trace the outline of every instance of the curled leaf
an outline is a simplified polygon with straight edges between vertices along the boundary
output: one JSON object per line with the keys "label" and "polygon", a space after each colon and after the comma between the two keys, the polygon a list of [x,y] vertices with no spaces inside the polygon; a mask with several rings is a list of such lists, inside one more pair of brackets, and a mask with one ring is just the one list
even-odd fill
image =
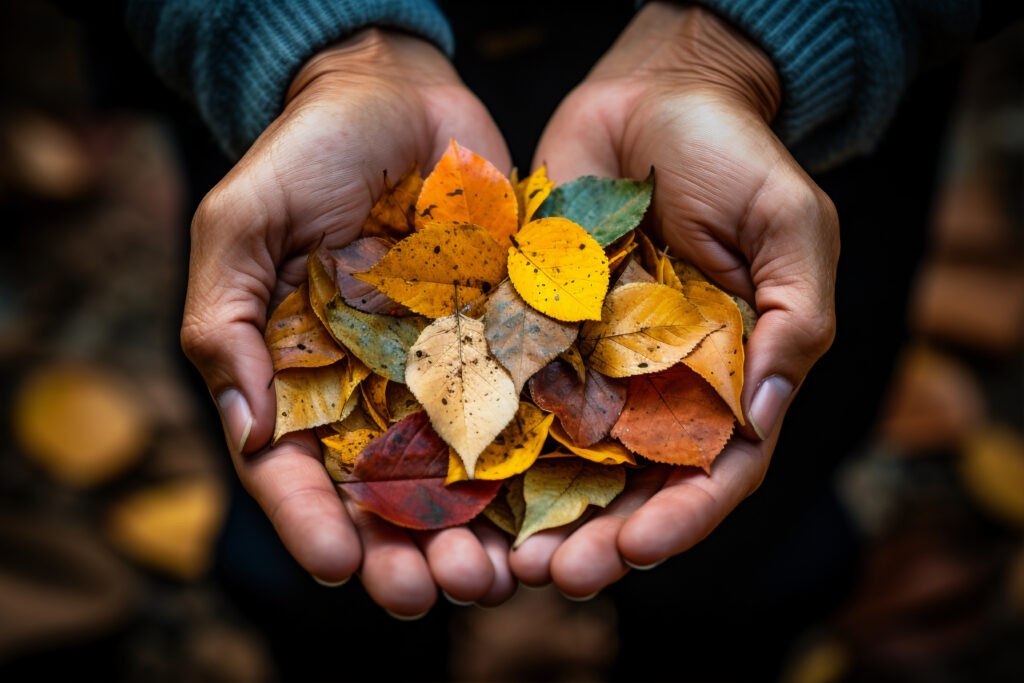
{"label": "curled leaf", "polygon": [[377,200],[363,226],[362,233],[364,237],[381,237],[400,239],[411,233],[415,225],[415,205],[424,182],[420,174],[418,165],[413,163],[403,174],[395,186],[391,186],[385,169],[381,197]]}
{"label": "curled leaf", "polygon": [[518,547],[528,538],[539,531],[564,525],[574,521],[581,516],[589,505],[607,506],[624,488],[626,479],[625,470],[620,466],[605,466],[574,458],[550,460],[538,462],[525,474],[523,482],[523,494],[526,506],[523,523],[513,546]]}
{"label": "curled leaf", "polygon": [[319,368],[296,368],[281,371],[274,376],[277,415],[275,423],[274,444],[286,434],[328,424],[342,419],[343,410],[350,396],[368,372],[362,364],[345,362]]}
{"label": "curled leaf", "polygon": [[301,367],[320,367],[330,365],[344,358],[346,353],[340,348],[314,313],[310,305],[306,283],[302,283],[299,288],[290,294],[275,310],[268,322],[265,332],[265,341],[269,350],[275,372],[285,369]]}
{"label": "curled leaf", "polygon": [[546,175],[546,166],[542,165],[524,180],[514,183],[519,211],[520,225],[525,225],[531,221],[535,212],[550,194],[556,183],[549,180]]}
{"label": "curled leaf", "polygon": [[341,249],[330,250],[329,253],[333,260],[333,269],[338,289],[346,304],[360,311],[402,316],[410,312],[372,285],[354,277],[352,273],[361,273],[369,270],[385,256],[391,248],[391,242],[377,237],[358,239]]}
{"label": "curled leaf", "polygon": [[587,447],[583,447],[574,443],[559,422],[551,424],[549,435],[556,441],[567,448],[573,454],[599,464],[608,465],[628,464],[633,466],[637,464],[634,455],[620,443],[610,439],[603,439]]}

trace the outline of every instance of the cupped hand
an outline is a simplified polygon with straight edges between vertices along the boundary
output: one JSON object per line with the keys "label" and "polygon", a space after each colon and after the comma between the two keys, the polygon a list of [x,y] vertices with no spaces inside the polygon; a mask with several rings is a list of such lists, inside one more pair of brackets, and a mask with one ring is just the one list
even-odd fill
{"label": "cupped hand", "polygon": [[655,168],[654,223],[670,252],[691,261],[720,286],[753,302],[760,317],[747,345],[742,403],[748,423],[720,454],[708,476],[694,468],[652,467],[633,477],[627,490],[610,506],[576,528],[546,531],[528,540],[509,557],[513,571],[524,582],[535,585],[553,581],[566,595],[589,596],[636,567],[647,567],[692,547],[709,533],[763,481],[783,417],[797,387],[834,338],[834,282],[839,250],[838,221],[833,205],[786,150],[769,126],[781,100],[778,78],[768,57],[728,25],[703,10],[658,2],[647,4],[582,84],[567,97],[548,124],[535,156],[535,163],[546,163],[551,178],[561,183],[581,175],[643,178]]}
{"label": "cupped hand", "polygon": [[433,532],[408,532],[343,502],[323,465],[317,440],[310,434],[294,434],[269,447],[275,419],[275,395],[270,387],[273,370],[263,337],[269,307],[305,280],[305,256],[321,242],[332,249],[355,239],[381,188],[385,168],[395,179],[414,161],[429,169],[453,137],[506,170],[511,165],[504,141],[484,107],[464,86],[443,54],[422,39],[370,28],[309,60],[291,84],[284,110],[222,181],[204,198],[194,218],[188,288],[181,336],[183,349],[202,374],[219,408],[238,477],[264,510],[289,552],[309,572],[323,583],[338,583],[357,572],[372,598],[395,615],[412,616],[426,612],[436,600],[438,585],[454,600],[494,605],[508,597],[516,588],[507,564],[507,541],[485,524]]}

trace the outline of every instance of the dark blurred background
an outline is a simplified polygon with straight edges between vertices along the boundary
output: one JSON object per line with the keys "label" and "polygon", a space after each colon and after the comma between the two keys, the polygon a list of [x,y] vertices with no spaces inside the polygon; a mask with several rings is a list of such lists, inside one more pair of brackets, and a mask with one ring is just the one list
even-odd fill
{"label": "dark blurred background", "polygon": [[[292,561],[231,471],[212,400],[178,348],[177,334],[185,287],[189,217],[201,197],[230,167],[186,104],[164,90],[129,43],[117,16],[92,7],[0,1],[0,214],[5,242],[0,263],[0,407],[0,679],[22,680],[74,675],[128,681],[390,680],[545,681],[661,680],[820,683],[847,681],[1024,681],[1024,289],[1024,26],[1007,27],[957,61],[920,77],[876,152],[815,178],[837,203],[842,229],[837,343],[812,374],[795,403],[764,486],[698,547],[650,572],[635,572],[588,603],[569,602],[552,589],[525,590],[500,609],[457,608],[443,602],[418,623],[396,622],[369,601],[356,579],[336,590],[320,587]],[[489,3],[449,2],[460,72],[491,109],[523,169],[552,109],[628,22],[633,3],[551,3],[543,17],[497,14]]]}

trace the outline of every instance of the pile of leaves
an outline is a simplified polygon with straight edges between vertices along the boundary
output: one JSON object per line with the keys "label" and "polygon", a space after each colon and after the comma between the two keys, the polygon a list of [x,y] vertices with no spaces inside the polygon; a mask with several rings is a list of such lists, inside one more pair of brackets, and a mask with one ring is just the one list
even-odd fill
{"label": "pile of leaves", "polygon": [[326,468],[348,497],[392,523],[414,529],[435,529],[465,523],[481,513],[514,537],[517,545],[535,532],[576,521],[590,505],[606,506],[624,489],[628,470],[653,462],[709,469],[741,417],[744,326],[753,326],[750,307],[713,286],[690,264],[658,251],[639,227],[650,204],[654,182],[586,176],[555,188],[542,168],[524,180],[508,179],[490,163],[454,142],[426,180],[412,167],[392,186],[385,175],[383,193],[363,226],[362,237],[340,249],[319,248],[307,258],[308,280],[279,305],[267,325],[266,340],[274,365],[277,414],[274,441],[299,430],[316,429],[322,443]]}

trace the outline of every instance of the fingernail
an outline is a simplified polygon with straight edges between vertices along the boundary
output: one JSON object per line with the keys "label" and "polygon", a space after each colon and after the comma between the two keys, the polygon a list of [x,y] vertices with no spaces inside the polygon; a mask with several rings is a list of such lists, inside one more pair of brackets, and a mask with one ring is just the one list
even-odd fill
{"label": "fingernail", "polygon": [[748,411],[748,417],[753,428],[762,441],[773,432],[780,417],[793,391],[793,386],[789,381],[778,375],[773,375],[760,382],[756,389]]}
{"label": "fingernail", "polygon": [[229,445],[235,455],[242,452],[251,430],[253,423],[253,418],[251,410],[244,396],[237,389],[231,388],[221,393],[217,400],[218,407],[223,420]]}
{"label": "fingernail", "polygon": [[451,603],[457,606],[463,607],[472,605],[474,601],[463,601],[457,600],[447,593],[446,591],[442,590],[442,595]]}
{"label": "fingernail", "polygon": [[633,569],[643,571],[650,570],[657,567],[665,562],[667,558],[663,558],[663,559],[647,565],[638,565],[631,562],[627,560],[623,560],[625,564]]}
{"label": "fingernail", "polygon": [[341,580],[337,582],[330,582],[323,580],[319,578],[314,575],[311,575],[314,580],[320,585],[328,588],[332,588],[339,587],[345,584],[350,580],[351,576]]}
{"label": "fingernail", "polygon": [[597,596],[600,591],[598,590],[588,595],[580,597],[572,596],[560,591],[563,596],[568,600],[575,602],[585,602],[590,600]]}
{"label": "fingernail", "polygon": [[537,591],[546,589],[547,587],[551,585],[551,582],[545,583],[546,584],[534,585],[528,584],[519,580],[519,585],[529,590]]}
{"label": "fingernail", "polygon": [[390,616],[397,620],[409,622],[418,620],[422,618],[428,614],[429,609],[417,615],[407,616],[399,615],[390,611],[391,610],[385,610]]}

